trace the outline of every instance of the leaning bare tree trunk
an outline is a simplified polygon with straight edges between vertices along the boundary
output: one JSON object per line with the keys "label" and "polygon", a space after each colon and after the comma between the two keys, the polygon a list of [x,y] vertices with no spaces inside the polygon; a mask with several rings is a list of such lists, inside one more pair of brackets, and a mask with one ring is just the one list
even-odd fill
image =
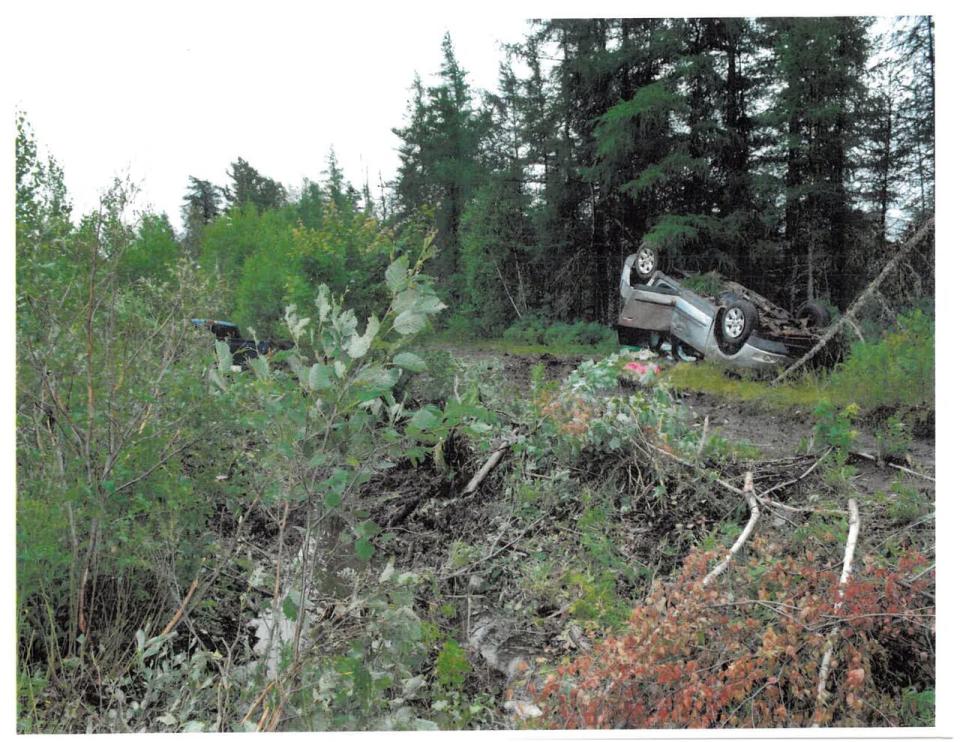
{"label": "leaning bare tree trunk", "polygon": [[778,383],[805,364],[825,347],[828,342],[834,338],[844,324],[852,324],[854,316],[861,310],[867,299],[873,295],[899,262],[919,244],[933,229],[935,218],[931,215],[910,239],[900,247],[896,254],[892,257],[881,271],[846,311],[821,337],[815,346],[797,361],[785,370],[774,380],[774,384]]}

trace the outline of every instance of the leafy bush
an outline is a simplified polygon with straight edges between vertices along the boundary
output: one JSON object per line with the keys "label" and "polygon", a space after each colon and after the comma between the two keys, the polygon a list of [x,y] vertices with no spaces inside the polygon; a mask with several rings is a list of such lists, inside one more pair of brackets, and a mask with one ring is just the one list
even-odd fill
{"label": "leafy bush", "polygon": [[547,329],[544,318],[538,315],[528,314],[515,322],[503,332],[503,339],[514,343],[532,345],[539,345],[544,343],[544,335]]}
{"label": "leafy bush", "polygon": [[512,324],[503,334],[503,339],[513,343],[528,345],[544,345],[552,348],[583,347],[594,347],[602,345],[614,345],[616,341],[616,333],[611,329],[597,323],[579,321],[572,323],[557,322],[548,326],[545,319],[538,315],[527,315]]}
{"label": "leafy bush", "polygon": [[894,407],[917,408],[931,411],[934,405],[935,342],[933,317],[918,310],[898,316],[898,327],[886,333],[879,341],[858,343],[853,346],[849,356],[832,375],[830,384],[833,392],[859,404],[865,412]]}
{"label": "leafy bush", "polygon": [[543,342],[548,346],[564,347],[569,346],[594,346],[613,343],[616,338],[616,332],[595,322],[585,322],[579,321],[571,324],[559,323],[552,324],[544,333]]}
{"label": "leafy bush", "polygon": [[[777,542],[754,539],[755,558],[732,566],[723,586],[703,586],[703,577],[718,554],[702,551],[691,553],[673,584],[657,584],[647,599],[634,610],[626,630],[604,639],[594,648],[557,667],[547,677],[540,695],[547,726],[558,728],[782,727],[832,723],[839,716],[850,725],[886,724],[901,717],[901,708],[922,707],[910,693],[902,701],[886,667],[888,653],[903,662],[929,661],[923,632],[932,629],[932,617],[924,611],[922,593],[928,580],[905,581],[926,563],[917,554],[902,558],[894,571],[870,566],[846,584],[843,603],[836,610],[837,571],[817,563],[812,549],[799,556],[784,554]],[[826,638],[839,613],[841,626],[829,688],[833,690],[823,707],[817,705],[817,684]],[[730,600],[730,594],[754,598]],[[916,713],[906,718],[932,718]]]}
{"label": "leafy bush", "polygon": [[724,283],[724,279],[716,271],[711,271],[706,273],[696,274],[683,279],[682,285],[701,295],[708,296],[717,296],[723,291]]}
{"label": "leafy bush", "polygon": [[457,340],[470,340],[486,336],[492,334],[489,327],[483,325],[476,315],[470,312],[469,308],[465,308],[447,318],[445,330],[448,335]]}
{"label": "leafy bush", "polygon": [[435,670],[437,681],[441,687],[452,689],[458,689],[463,686],[467,676],[471,670],[471,666],[465,651],[455,640],[450,639],[445,641],[436,659]]}

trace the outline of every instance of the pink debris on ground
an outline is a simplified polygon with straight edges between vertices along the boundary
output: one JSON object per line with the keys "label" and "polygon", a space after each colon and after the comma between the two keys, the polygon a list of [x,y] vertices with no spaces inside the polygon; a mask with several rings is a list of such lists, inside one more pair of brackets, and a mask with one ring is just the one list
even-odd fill
{"label": "pink debris on ground", "polygon": [[624,369],[641,376],[647,375],[648,373],[659,374],[662,369],[656,364],[646,364],[635,361],[632,361],[625,364]]}

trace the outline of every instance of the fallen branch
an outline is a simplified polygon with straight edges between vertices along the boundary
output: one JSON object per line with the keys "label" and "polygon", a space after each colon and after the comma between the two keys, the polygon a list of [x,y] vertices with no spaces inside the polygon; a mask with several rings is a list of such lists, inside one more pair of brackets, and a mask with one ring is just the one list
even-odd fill
{"label": "fallen branch", "polygon": [[852,322],[852,318],[859,312],[867,300],[873,295],[899,262],[919,244],[932,230],[934,226],[934,217],[930,216],[912,237],[903,244],[874,279],[846,311],[821,337],[811,350],[777,376],[772,384],[778,384],[796,370],[804,365],[827,345],[837,334],[844,325]]}
{"label": "fallen branch", "polygon": [[490,472],[501,460],[509,448],[510,443],[504,442],[496,449],[493,452],[478,472],[474,476],[466,486],[461,494],[464,495],[472,494],[479,486]]}
{"label": "fallen branch", "polygon": [[868,453],[860,451],[852,451],[853,454],[861,458],[899,470],[911,475],[931,482],[935,484],[936,479],[901,465],[889,462],[885,462]]}
{"label": "fallen branch", "polygon": [[742,492],[750,505],[751,515],[744,529],[725,557],[703,580],[703,586],[707,586],[725,571],[734,557],[740,550],[749,538],[758,522],[760,513],[757,501],[754,495],[753,476],[751,472],[746,472],[744,480],[744,484]]}
{"label": "fallen branch", "polygon": [[162,636],[171,632],[179,622],[183,616],[187,605],[192,597],[198,586],[199,582],[199,576],[193,580],[186,595],[172,618],[164,628],[160,635]]}
{"label": "fallen branch", "polygon": [[[849,516],[849,529],[846,543],[843,566],[839,583],[838,598],[834,606],[834,613],[838,612],[842,605],[845,586],[849,578],[852,568],[852,564],[860,527],[859,511],[855,500],[851,497],[848,502]],[[822,708],[826,701],[827,695],[826,686],[839,625],[835,625],[831,631],[826,642],[826,648],[820,666],[816,703],[817,713]],[[815,721],[812,726],[815,728],[819,727],[819,722]]]}

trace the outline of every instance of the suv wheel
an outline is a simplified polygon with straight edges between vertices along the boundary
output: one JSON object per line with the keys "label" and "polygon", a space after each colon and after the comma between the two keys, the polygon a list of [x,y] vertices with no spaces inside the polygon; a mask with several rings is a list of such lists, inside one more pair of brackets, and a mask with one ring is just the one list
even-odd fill
{"label": "suv wheel", "polygon": [[752,303],[738,299],[733,301],[720,312],[718,319],[721,348],[728,354],[733,354],[740,350],[759,323],[759,316],[756,308]]}

